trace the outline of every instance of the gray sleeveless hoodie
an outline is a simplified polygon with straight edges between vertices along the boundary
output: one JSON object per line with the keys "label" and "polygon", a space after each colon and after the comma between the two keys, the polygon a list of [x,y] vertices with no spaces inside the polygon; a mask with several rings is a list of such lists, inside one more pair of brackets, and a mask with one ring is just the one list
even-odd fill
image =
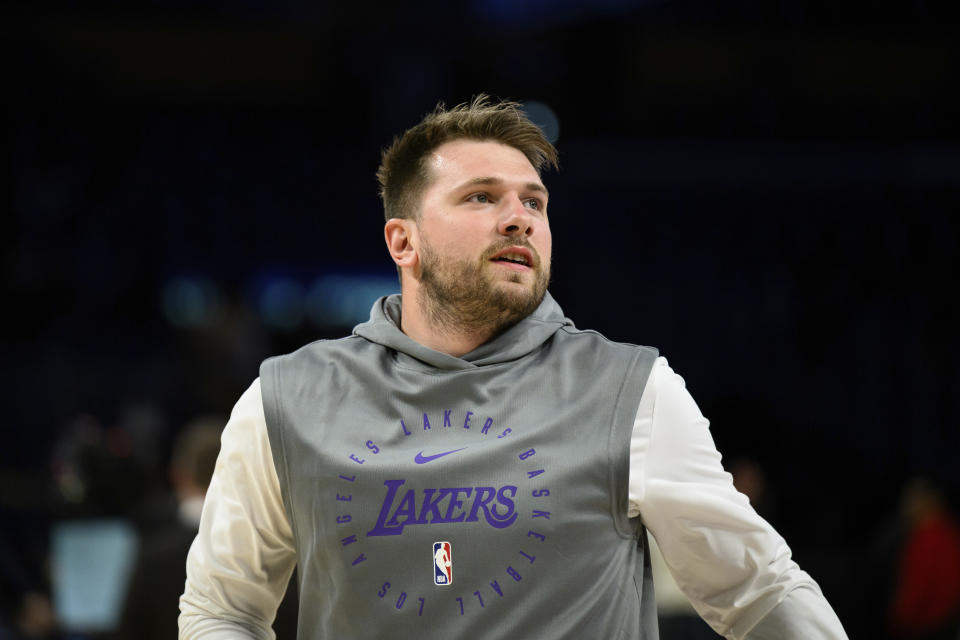
{"label": "gray sleeveless hoodie", "polygon": [[639,400],[657,352],[651,349],[611,342],[595,332],[577,330],[548,293],[536,311],[511,329],[459,359],[415,343],[399,330],[400,296],[381,298],[373,307],[370,320],[356,327],[350,338],[312,343],[289,355],[266,360],[261,368],[263,399],[270,443],[297,551],[300,598],[299,639],[438,638],[648,639],[657,637],[653,591],[643,527],[626,516],[630,436]]}

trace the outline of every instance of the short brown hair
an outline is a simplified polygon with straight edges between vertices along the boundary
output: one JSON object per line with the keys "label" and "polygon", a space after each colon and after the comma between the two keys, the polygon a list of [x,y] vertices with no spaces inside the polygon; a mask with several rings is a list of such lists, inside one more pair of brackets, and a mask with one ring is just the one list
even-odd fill
{"label": "short brown hair", "polygon": [[419,213],[419,199],[429,182],[427,158],[432,151],[447,142],[460,139],[491,140],[516,148],[525,155],[539,175],[545,164],[558,168],[558,153],[538,126],[529,120],[519,103],[511,101],[492,102],[487,94],[479,94],[468,103],[463,103],[449,110],[441,103],[418,124],[394,139],[391,145],[383,151],[377,174],[386,221],[392,218],[416,218]]}

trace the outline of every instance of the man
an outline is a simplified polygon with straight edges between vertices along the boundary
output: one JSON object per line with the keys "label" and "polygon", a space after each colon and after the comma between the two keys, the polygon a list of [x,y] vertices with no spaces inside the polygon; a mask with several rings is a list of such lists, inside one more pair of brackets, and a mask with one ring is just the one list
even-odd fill
{"label": "man", "polygon": [[919,476],[912,479],[904,486],[901,496],[901,518],[905,532],[898,553],[895,587],[887,614],[890,637],[905,640],[956,640],[960,631],[960,528],[950,510],[947,496],[933,478]]}
{"label": "man", "polygon": [[[204,498],[213,474],[220,447],[220,437],[223,426],[222,419],[205,417],[189,421],[175,440],[168,469],[175,500],[175,512],[162,515],[161,521],[140,541],[137,560],[132,571],[119,626],[111,636],[118,640],[167,640],[176,634],[176,602],[184,587],[184,561],[199,527]],[[280,633],[296,632],[296,589],[289,589],[272,627]]]}
{"label": "man", "polygon": [[[596,333],[577,330],[546,291],[552,255],[547,192],[539,173],[546,164],[556,166],[556,150],[513,103],[492,104],[483,96],[449,111],[439,108],[386,149],[378,175],[386,212],[385,241],[400,274],[403,295],[381,299],[349,338],[312,344],[262,365],[259,380],[241,397],[230,419],[197,539],[191,550],[180,618],[181,638],[270,637],[269,621],[296,562],[300,588],[300,638],[657,638],[656,618],[645,531],[654,534],[678,583],[712,627],[733,638],[845,638],[842,627],[813,580],[793,563],[785,543],[734,488],[709,434],[708,425],[678,377],[652,349],[612,343]],[[437,545],[443,545],[447,576],[438,576]]]}
{"label": "man", "polygon": [[140,541],[138,556],[127,591],[120,626],[115,635],[117,639],[136,638],[143,640],[169,638],[174,631],[172,613],[176,599],[183,589],[184,579],[183,562],[199,527],[204,496],[213,473],[219,450],[222,422],[212,418],[203,418],[188,423],[174,444],[168,472],[176,499],[176,513],[164,514],[165,523]]}

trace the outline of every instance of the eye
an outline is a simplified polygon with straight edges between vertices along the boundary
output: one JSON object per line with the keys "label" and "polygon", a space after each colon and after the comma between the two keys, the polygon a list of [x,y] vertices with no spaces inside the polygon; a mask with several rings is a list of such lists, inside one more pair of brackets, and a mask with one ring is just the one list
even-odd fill
{"label": "eye", "polygon": [[546,203],[542,198],[535,197],[524,200],[524,204],[528,209],[539,212],[545,215],[546,211]]}
{"label": "eye", "polygon": [[480,203],[485,204],[492,201],[486,193],[481,192],[472,195],[467,198],[467,201]]}

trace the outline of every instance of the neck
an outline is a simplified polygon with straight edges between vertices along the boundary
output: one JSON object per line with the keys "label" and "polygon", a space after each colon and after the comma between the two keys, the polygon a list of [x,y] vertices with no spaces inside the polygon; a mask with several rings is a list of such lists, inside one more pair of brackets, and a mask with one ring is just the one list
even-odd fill
{"label": "neck", "polygon": [[418,292],[410,292],[402,296],[401,309],[401,331],[415,341],[434,350],[456,357],[469,353],[493,337],[496,331],[488,326],[475,326],[468,322],[458,322],[456,318],[435,309],[428,309]]}

